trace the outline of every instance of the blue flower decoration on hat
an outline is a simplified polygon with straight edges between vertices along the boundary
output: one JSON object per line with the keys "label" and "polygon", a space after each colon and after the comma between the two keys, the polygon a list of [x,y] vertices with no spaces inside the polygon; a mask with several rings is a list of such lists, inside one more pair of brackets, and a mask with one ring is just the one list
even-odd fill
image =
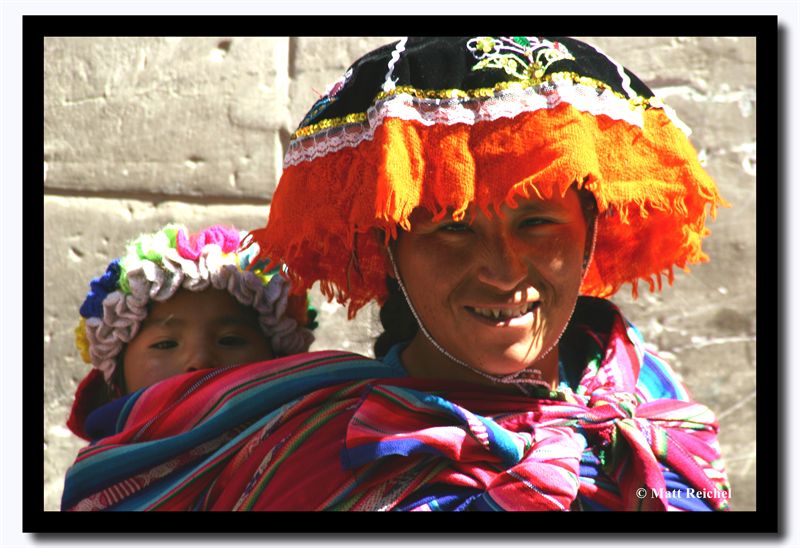
{"label": "blue flower decoration on hat", "polygon": [[80,309],[81,316],[85,318],[98,317],[102,317],[103,311],[102,304],[107,295],[118,288],[118,284],[120,273],[119,259],[115,259],[109,264],[105,273],[101,276],[93,279],[90,283],[90,289],[84,302]]}

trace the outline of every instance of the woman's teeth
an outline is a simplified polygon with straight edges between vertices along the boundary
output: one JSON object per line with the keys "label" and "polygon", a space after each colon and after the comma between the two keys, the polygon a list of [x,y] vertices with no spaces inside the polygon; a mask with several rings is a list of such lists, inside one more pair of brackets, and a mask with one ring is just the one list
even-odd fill
{"label": "woman's teeth", "polygon": [[496,320],[508,320],[522,316],[530,311],[535,307],[536,303],[527,303],[515,308],[480,308],[476,307],[470,309],[475,313],[486,318]]}

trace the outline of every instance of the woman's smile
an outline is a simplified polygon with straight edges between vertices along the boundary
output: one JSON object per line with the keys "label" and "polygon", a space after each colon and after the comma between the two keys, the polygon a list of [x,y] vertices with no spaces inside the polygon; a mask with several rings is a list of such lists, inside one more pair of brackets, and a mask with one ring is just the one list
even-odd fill
{"label": "woman's smile", "polygon": [[524,291],[519,290],[507,299],[490,298],[476,299],[463,307],[468,313],[474,316],[485,325],[496,327],[530,327],[535,319],[536,312],[540,309],[541,301],[541,296],[534,288],[530,287]]}
{"label": "woman's smile", "polygon": [[526,327],[533,324],[535,314],[539,307],[538,301],[515,306],[477,307],[465,306],[466,311],[475,316],[477,320],[486,325],[497,327]]}

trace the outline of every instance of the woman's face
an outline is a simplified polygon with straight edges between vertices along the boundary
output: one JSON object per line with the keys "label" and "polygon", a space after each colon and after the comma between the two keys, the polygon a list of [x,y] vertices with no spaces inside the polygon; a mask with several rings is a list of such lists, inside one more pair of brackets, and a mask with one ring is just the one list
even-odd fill
{"label": "woman's face", "polygon": [[[478,212],[472,221],[455,222],[448,218],[434,223],[427,212],[418,209],[412,216],[412,229],[399,235],[394,253],[401,278],[422,323],[436,341],[457,358],[485,372],[495,375],[507,375],[529,367],[557,343],[573,312],[582,279],[583,262],[587,247],[587,224],[577,191],[571,188],[563,198],[557,194],[547,200],[534,199],[518,200],[518,208],[502,207],[502,215],[488,218]],[[430,363],[440,363],[441,355],[428,343]]]}
{"label": "woman's face", "polygon": [[129,393],[179,374],[198,370],[251,363],[271,359],[273,355],[269,343],[259,328],[257,311],[241,304],[227,291],[210,288],[200,292],[192,292],[186,289],[180,289],[168,300],[154,303],[147,317],[143,322],[138,333],[126,347],[123,354],[124,379]]}

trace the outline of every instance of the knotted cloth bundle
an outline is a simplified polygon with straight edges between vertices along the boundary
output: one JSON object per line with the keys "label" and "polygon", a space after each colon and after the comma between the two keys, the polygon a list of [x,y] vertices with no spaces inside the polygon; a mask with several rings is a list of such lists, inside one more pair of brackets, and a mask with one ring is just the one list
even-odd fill
{"label": "knotted cloth bundle", "polygon": [[[591,336],[604,341],[597,360],[587,365],[577,390],[543,391],[535,398],[502,394],[474,385],[408,378],[385,363],[346,353],[329,351],[297,355],[261,363],[176,376],[93,412],[110,430],[81,452],[66,477],[62,510],[547,510],[592,509],[625,510],[726,509],[729,491],[719,452],[716,420],[707,408],[694,402],[670,400],[645,401],[636,387],[641,351],[621,316],[613,317],[609,330],[594,331]],[[675,477],[685,492],[703,493],[702,500],[668,496]]]}

